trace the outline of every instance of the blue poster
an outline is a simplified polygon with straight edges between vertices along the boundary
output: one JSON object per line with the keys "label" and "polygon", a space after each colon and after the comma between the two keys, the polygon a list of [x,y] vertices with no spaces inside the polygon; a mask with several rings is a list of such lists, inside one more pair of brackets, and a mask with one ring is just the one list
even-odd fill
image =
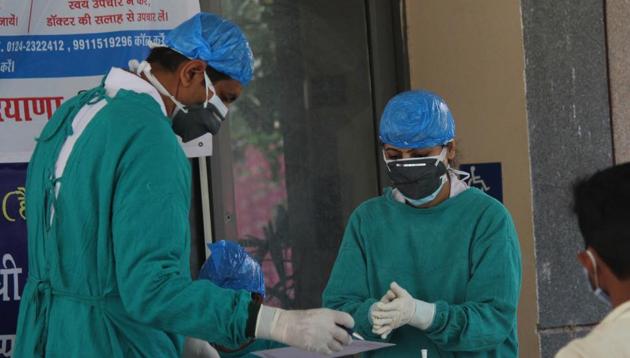
{"label": "blue poster", "polygon": [[27,276],[27,247],[25,201],[25,183],[27,164],[0,164],[0,318],[0,357],[10,357],[13,350],[18,312],[21,296]]}
{"label": "blue poster", "polygon": [[501,164],[502,163],[497,162],[493,163],[487,163],[465,164],[460,165],[460,170],[470,173],[470,177],[467,181],[470,186],[478,188],[503,203],[502,173]]}

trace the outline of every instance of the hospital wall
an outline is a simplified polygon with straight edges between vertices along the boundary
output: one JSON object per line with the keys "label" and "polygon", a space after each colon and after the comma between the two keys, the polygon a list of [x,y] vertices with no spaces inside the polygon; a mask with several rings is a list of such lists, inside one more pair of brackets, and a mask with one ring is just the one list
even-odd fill
{"label": "hospital wall", "polygon": [[557,1],[528,0],[516,1],[406,0],[406,29],[411,87],[430,89],[445,97],[455,116],[461,163],[501,162],[504,202],[512,214],[520,237],[523,262],[523,278],[518,320],[521,357],[550,357],[571,339],[584,334],[604,316],[605,310],[591,295],[575,257],[583,243],[571,207],[571,185],[576,179],[612,164],[614,154],[618,162],[630,160],[630,104],[626,101],[630,76],[627,40],[630,29],[624,22],[630,12],[630,4],[620,0],[608,1],[609,12],[603,0]]}

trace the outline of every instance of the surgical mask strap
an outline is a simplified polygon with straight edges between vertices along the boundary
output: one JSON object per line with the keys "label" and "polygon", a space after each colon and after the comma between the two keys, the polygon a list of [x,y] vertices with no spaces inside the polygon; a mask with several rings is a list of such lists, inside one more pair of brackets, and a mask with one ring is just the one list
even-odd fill
{"label": "surgical mask strap", "polygon": [[228,112],[228,108],[219,97],[213,84],[208,75],[204,72],[204,76],[206,83],[206,98],[208,98],[209,93],[210,89],[213,93],[213,96],[207,100],[204,104],[204,108],[206,108],[208,102],[212,103],[219,112],[224,119]]}
{"label": "surgical mask strap", "polygon": [[188,109],[172,95],[168,91],[151,72],[151,65],[147,61],[143,61],[139,63],[137,60],[131,60],[128,67],[138,75],[144,74],[147,79],[162,95],[166,96],[175,104],[177,108],[185,113],[188,113]]}
{"label": "surgical mask strap", "polygon": [[[387,164],[389,164],[392,160],[387,159],[386,155],[385,150],[382,150],[382,154],[384,162]],[[391,171],[389,167],[389,166],[386,165],[386,166],[389,172],[390,171]]]}
{"label": "surgical mask strap", "polygon": [[470,173],[456,169],[452,168],[449,164],[448,167],[447,167],[449,171],[459,177],[461,176],[460,180],[461,180],[465,182],[470,179],[471,175]]}
{"label": "surgical mask strap", "polygon": [[204,70],[205,89],[206,91],[206,100],[204,103],[203,107],[206,108],[207,108],[207,104],[209,101],[209,93],[212,88],[213,95],[214,97],[215,90],[214,92],[214,87],[212,83],[207,74]]}
{"label": "surgical mask strap", "polygon": [[[599,285],[597,274],[597,266],[595,258],[593,254],[587,249],[586,252],[590,259],[592,263],[594,268],[595,284],[595,289],[594,287],[593,292],[598,299],[603,302],[608,306],[612,306],[611,298]],[[584,268],[585,273],[590,285],[593,285],[588,278],[588,271]]]}

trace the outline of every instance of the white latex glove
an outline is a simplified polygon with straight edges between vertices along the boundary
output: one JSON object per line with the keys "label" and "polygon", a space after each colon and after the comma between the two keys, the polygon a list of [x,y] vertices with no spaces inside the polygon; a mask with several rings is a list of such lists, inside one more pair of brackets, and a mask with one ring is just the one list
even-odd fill
{"label": "white latex glove", "polygon": [[376,305],[380,302],[383,303],[387,303],[391,302],[394,298],[396,298],[395,294],[390,290],[388,290],[386,294],[381,298],[379,302],[377,302],[376,302],[370,306],[370,308],[368,312],[368,319],[371,325],[375,325],[373,320],[374,318],[372,313],[376,307]]}
{"label": "white latex glove", "polygon": [[187,337],[185,343],[182,358],[220,358],[219,353],[207,342],[203,340],[191,337]]}
{"label": "white latex glove", "polygon": [[342,350],[344,346],[352,342],[351,336],[341,327],[354,328],[354,320],[349,314],[328,309],[294,310],[285,310],[262,305],[259,313],[256,331],[256,338],[269,339],[308,351],[328,355]]}
{"label": "white latex glove", "polygon": [[395,282],[390,284],[390,290],[384,295],[380,302],[377,303],[372,311],[373,333],[379,335],[384,339],[391,331],[408,323],[413,315],[415,310],[415,303],[413,297],[404,289]]}
{"label": "white latex glove", "polygon": [[404,289],[395,282],[392,282],[388,291],[378,303],[374,304],[370,314],[373,326],[373,333],[379,335],[384,339],[395,329],[408,324],[423,330],[427,329],[433,321],[435,313],[435,305],[430,303],[415,299]]}

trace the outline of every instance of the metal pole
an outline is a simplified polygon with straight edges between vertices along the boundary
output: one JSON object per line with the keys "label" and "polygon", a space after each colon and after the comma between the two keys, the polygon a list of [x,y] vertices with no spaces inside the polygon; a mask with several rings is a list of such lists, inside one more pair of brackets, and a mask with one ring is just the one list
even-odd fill
{"label": "metal pole", "polygon": [[198,157],[199,163],[201,197],[203,226],[203,230],[206,254],[205,258],[209,258],[210,252],[207,245],[213,243],[212,223],[212,219],[210,207],[210,192],[208,176],[208,171],[206,157]]}

